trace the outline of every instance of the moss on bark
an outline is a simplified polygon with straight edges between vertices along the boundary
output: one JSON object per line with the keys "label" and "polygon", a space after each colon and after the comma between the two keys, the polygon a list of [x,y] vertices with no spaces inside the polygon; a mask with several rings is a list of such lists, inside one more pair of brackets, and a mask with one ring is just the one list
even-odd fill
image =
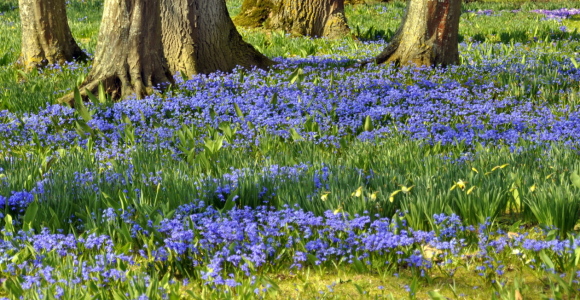
{"label": "moss on bark", "polygon": [[348,34],[350,30],[347,24],[346,18],[344,14],[344,0],[311,0],[307,1],[285,0],[245,0],[242,6],[241,12],[234,20],[237,25],[248,27],[261,27],[272,30],[282,30],[296,36],[307,36],[336,38]]}
{"label": "moss on bark", "polygon": [[269,0],[247,0],[243,2],[241,9],[241,13],[236,16],[233,20],[236,25],[239,26],[253,28],[258,27],[262,27],[264,22],[268,19],[269,14],[271,13],[274,8],[274,4]]}

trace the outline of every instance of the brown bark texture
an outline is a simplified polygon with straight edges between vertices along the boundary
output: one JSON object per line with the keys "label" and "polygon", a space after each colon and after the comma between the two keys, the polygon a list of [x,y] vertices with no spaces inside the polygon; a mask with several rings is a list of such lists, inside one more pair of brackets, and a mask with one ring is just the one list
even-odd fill
{"label": "brown bark texture", "polygon": [[344,0],[310,0],[306,1],[286,0],[244,0],[240,14],[234,19],[237,25],[248,27],[262,27],[266,29],[278,30],[282,30],[296,36],[304,36],[338,38],[344,36],[350,32],[344,12]]}
{"label": "brown bark texture", "polygon": [[[106,91],[114,99],[122,98],[133,95],[139,98],[151,93],[155,87],[174,81],[163,55],[161,36],[160,0],[105,0],[104,9],[93,66],[83,84],[78,89],[84,94],[86,89],[95,93],[102,81]],[[74,102],[73,95],[69,94],[60,100],[70,104]]]}
{"label": "brown bark texture", "polygon": [[187,75],[211,73],[217,71],[229,72],[237,66],[249,68],[253,67],[264,68],[273,65],[272,61],[259,52],[252,46],[244,41],[229,16],[225,0],[161,0],[162,30],[162,37],[164,52],[171,72],[183,72]]}
{"label": "brown bark texture", "polygon": [[77,59],[86,59],[86,55],[80,48],[75,41],[70,30],[67,20],[65,0],[19,0],[19,5],[22,28],[22,40],[20,61],[27,71],[33,68],[43,67],[48,64],[60,64]]}
{"label": "brown bark texture", "polygon": [[398,65],[404,65],[413,64],[419,66],[434,66],[438,65],[445,66],[459,63],[458,38],[459,21],[461,10],[461,0],[408,0],[406,13],[401,25],[386,48],[375,59],[376,63],[392,62]]}

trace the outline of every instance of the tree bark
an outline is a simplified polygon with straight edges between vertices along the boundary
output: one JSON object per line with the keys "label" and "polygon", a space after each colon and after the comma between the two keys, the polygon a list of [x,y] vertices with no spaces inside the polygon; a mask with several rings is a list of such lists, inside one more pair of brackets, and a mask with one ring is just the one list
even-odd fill
{"label": "tree bark", "polygon": [[164,52],[171,72],[183,71],[186,75],[199,74],[205,74],[220,71],[229,72],[237,66],[265,68],[274,64],[272,61],[260,53],[252,46],[244,41],[234,25],[228,13],[225,0],[162,0],[162,37]]}
{"label": "tree bark", "polygon": [[282,30],[296,36],[306,36],[336,38],[342,37],[350,32],[344,12],[344,0],[310,0],[306,1],[286,0],[244,0],[240,14],[234,19],[237,25],[248,27],[264,27],[265,29]]}
{"label": "tree bark", "polygon": [[[102,81],[106,91],[113,99],[117,99],[132,95],[140,98],[153,92],[153,88],[163,84],[173,82],[173,79],[163,55],[161,36],[160,0],[105,0],[103,16],[100,29],[93,67],[86,79],[79,89],[84,94],[86,89],[94,93]],[[60,99],[62,102],[73,103],[74,99],[72,93]]]}
{"label": "tree bark", "polygon": [[419,66],[434,66],[438,65],[445,66],[459,63],[458,38],[459,21],[461,10],[461,0],[408,0],[406,13],[401,25],[386,48],[375,59],[376,63],[392,62],[398,65],[413,64]]}
{"label": "tree bark", "polygon": [[21,56],[20,61],[28,71],[33,68],[43,67],[48,64],[63,64],[64,62],[87,58],[86,54],[82,51],[75,41],[71,33],[67,20],[65,0],[19,0],[19,5],[22,28],[22,37]]}
{"label": "tree bark", "polygon": [[383,2],[390,2],[395,0],[345,0],[345,4],[350,5],[354,5],[370,3]]}

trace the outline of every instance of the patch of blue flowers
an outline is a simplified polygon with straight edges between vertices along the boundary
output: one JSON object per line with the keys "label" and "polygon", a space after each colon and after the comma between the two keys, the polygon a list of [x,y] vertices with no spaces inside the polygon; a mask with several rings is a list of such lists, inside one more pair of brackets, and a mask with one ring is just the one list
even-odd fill
{"label": "patch of blue flowers", "polygon": [[[41,296],[56,286],[62,291],[91,284],[111,288],[137,279],[130,277],[131,266],[152,268],[172,266],[214,287],[235,287],[245,280],[254,278],[264,266],[285,266],[296,272],[305,267],[334,264],[354,266],[362,264],[374,268],[396,272],[411,270],[423,277],[432,273],[434,268],[447,269],[451,277],[457,271],[458,265],[452,262],[465,261],[464,266],[480,275],[501,282],[507,269],[505,263],[520,260],[523,266],[562,276],[572,276],[577,286],[577,274],[558,265],[546,265],[546,259],[575,259],[575,251],[580,245],[580,239],[557,240],[549,238],[544,232],[531,235],[489,230],[490,223],[482,224],[477,228],[461,226],[461,220],[455,215],[435,215],[437,229],[430,231],[417,231],[407,226],[403,218],[397,215],[392,218],[378,218],[373,216],[326,212],[322,217],[290,206],[278,211],[268,207],[233,209],[224,213],[200,203],[180,206],[173,217],[164,219],[157,225],[150,224],[136,228],[133,243],[146,243],[137,249],[118,246],[110,236],[91,233],[79,235],[51,232],[46,229],[39,233],[3,229],[0,244],[0,280],[17,280],[23,290],[37,290]],[[110,211],[102,227],[115,220],[134,225],[132,212],[118,213]],[[465,239],[476,239],[478,247],[474,250]]]}

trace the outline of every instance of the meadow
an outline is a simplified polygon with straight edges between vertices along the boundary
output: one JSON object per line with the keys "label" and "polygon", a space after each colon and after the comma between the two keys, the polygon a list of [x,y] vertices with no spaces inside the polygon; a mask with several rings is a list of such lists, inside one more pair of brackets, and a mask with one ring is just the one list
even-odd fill
{"label": "meadow", "polygon": [[[51,66],[25,74],[18,65],[20,34],[17,1],[9,0],[0,4],[0,299],[575,299],[580,297],[580,143],[580,2],[571,1],[533,2],[490,1],[464,4],[460,28],[461,65],[441,69],[357,64],[379,53],[400,23],[406,3],[398,1],[346,7],[353,35],[339,40],[290,37],[281,32],[239,29],[246,40],[278,63],[270,70],[238,70],[189,78],[176,74],[176,83],[144,99],[114,102],[104,93],[90,96],[91,102],[78,101],[74,109],[57,103],[57,99],[79,84],[90,69],[90,62]],[[103,2],[99,0],[69,0],[69,21],[75,38],[90,55],[94,51]],[[227,1],[232,16],[240,10],[241,0]]]}

